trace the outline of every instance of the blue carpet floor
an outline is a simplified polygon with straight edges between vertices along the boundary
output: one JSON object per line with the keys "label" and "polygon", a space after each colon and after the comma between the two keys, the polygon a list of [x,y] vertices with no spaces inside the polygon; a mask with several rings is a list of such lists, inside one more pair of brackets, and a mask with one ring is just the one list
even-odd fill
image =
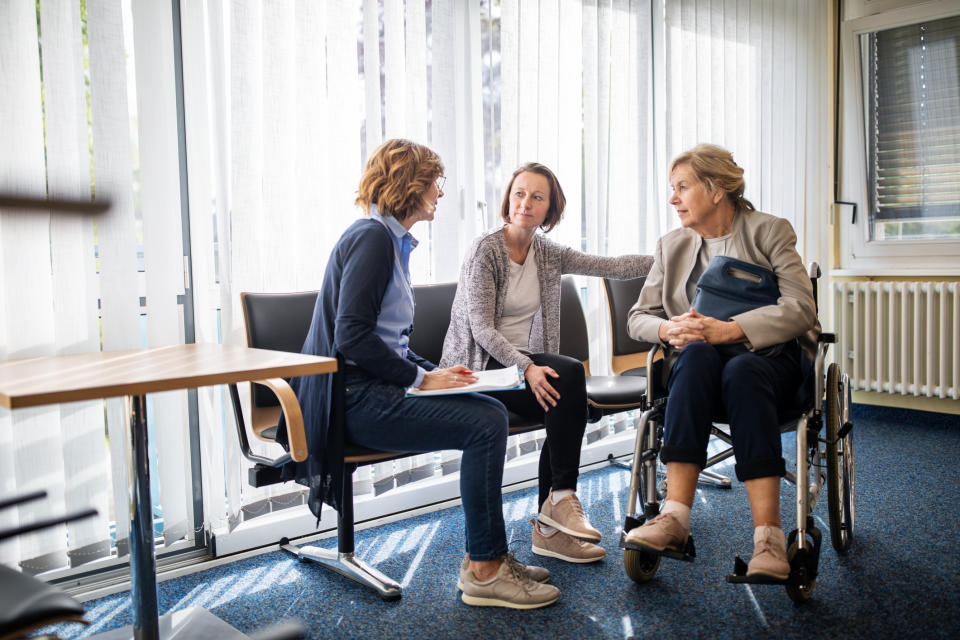
{"label": "blue carpet floor", "polygon": [[[602,530],[607,559],[592,565],[573,565],[531,554],[529,519],[535,511],[535,488],[506,494],[504,508],[511,548],[520,560],[548,567],[564,596],[555,606],[533,611],[473,608],[460,603],[455,579],[463,548],[461,510],[449,509],[357,532],[357,554],[404,585],[403,599],[391,603],[335,574],[276,551],[159,584],[160,612],[200,605],[246,633],[283,618],[297,618],[309,628],[311,638],[703,638],[797,638],[956,637],[960,634],[960,565],[954,548],[960,509],[960,472],[956,463],[960,445],[960,416],[855,406],[856,534],[851,553],[840,558],[829,543],[825,494],[816,507],[817,522],[824,534],[819,577],[811,602],[797,607],[780,586],[732,585],[725,582],[736,553],[749,557],[753,543],[744,485],[735,481],[730,492],[704,487],[698,493],[691,522],[698,555],[692,564],[664,559],[654,580],[642,585],[634,584],[624,572],[618,541],[629,478],[628,471],[609,466],[582,475],[579,494],[594,525]],[[119,594],[86,603],[91,628],[65,625],[56,629],[64,638],[83,637],[130,623],[129,595]],[[785,483],[782,496],[784,529],[794,529],[794,488]],[[784,436],[785,458],[793,459],[793,434]],[[731,462],[724,473],[733,474]]]}

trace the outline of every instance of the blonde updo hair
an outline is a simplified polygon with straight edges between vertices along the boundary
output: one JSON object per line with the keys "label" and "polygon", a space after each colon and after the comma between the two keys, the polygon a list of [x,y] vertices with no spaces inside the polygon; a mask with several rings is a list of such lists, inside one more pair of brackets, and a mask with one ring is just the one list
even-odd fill
{"label": "blonde updo hair", "polygon": [[755,211],[754,205],[743,196],[745,185],[742,168],[737,165],[729,151],[717,145],[709,144],[699,144],[693,148],[676,156],[670,166],[670,174],[680,165],[687,165],[709,193],[722,188],[737,212]]}
{"label": "blonde updo hair", "polygon": [[364,212],[369,215],[371,205],[375,204],[383,215],[391,215],[401,222],[422,205],[424,196],[431,184],[443,175],[444,167],[438,154],[426,146],[403,139],[391,139],[381,144],[369,158],[359,185],[355,204],[363,208]]}

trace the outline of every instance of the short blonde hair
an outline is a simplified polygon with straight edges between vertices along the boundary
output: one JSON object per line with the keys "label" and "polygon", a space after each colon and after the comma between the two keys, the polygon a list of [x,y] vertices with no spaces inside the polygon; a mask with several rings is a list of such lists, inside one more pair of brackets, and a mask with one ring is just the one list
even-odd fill
{"label": "short blonde hair", "polygon": [[368,216],[371,205],[375,204],[382,214],[390,215],[402,222],[422,204],[423,197],[433,182],[443,174],[444,167],[438,154],[426,146],[403,139],[391,139],[381,144],[369,158],[359,185],[355,204],[360,205]]}
{"label": "short blonde hair", "polygon": [[719,188],[724,191],[737,212],[756,210],[754,205],[742,196],[745,190],[745,182],[743,178],[743,169],[737,165],[729,151],[717,145],[709,144],[699,144],[693,148],[680,154],[671,162],[670,169],[671,174],[680,164],[689,166],[694,175],[710,193]]}
{"label": "short blonde hair", "polygon": [[546,178],[550,188],[549,209],[541,228],[546,232],[552,230],[561,220],[565,209],[566,199],[557,177],[549,168],[542,164],[534,162],[530,162],[519,167],[513,173],[504,196],[501,207],[501,217],[505,223],[510,223],[509,209],[510,205],[510,196],[516,177],[525,172],[535,173]]}

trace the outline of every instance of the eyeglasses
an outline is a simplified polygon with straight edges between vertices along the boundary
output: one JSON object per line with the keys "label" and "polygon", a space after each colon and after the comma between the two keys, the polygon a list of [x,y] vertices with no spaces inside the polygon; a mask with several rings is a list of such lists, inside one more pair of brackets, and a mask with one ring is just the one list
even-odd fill
{"label": "eyeglasses", "polygon": [[446,176],[440,175],[436,180],[436,185],[439,191],[442,191],[446,180]]}

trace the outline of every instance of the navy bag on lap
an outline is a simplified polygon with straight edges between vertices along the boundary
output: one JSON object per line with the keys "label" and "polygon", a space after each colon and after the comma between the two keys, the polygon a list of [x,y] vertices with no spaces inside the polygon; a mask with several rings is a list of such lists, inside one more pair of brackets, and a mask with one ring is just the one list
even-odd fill
{"label": "navy bag on lap", "polygon": [[[759,307],[777,304],[780,294],[775,274],[770,269],[734,258],[726,256],[715,256],[710,262],[698,281],[696,295],[691,306],[699,313],[724,321],[729,321],[735,316]],[[733,345],[722,345],[717,348],[729,355],[735,355],[748,350],[744,343]],[[780,344],[756,351],[758,355],[769,357],[778,356],[786,345]]]}
{"label": "navy bag on lap", "polygon": [[710,262],[698,281],[696,295],[691,306],[699,313],[724,321],[730,321],[734,316],[759,307],[777,304],[780,294],[775,274],[770,269],[734,258],[725,256],[716,256]]}

